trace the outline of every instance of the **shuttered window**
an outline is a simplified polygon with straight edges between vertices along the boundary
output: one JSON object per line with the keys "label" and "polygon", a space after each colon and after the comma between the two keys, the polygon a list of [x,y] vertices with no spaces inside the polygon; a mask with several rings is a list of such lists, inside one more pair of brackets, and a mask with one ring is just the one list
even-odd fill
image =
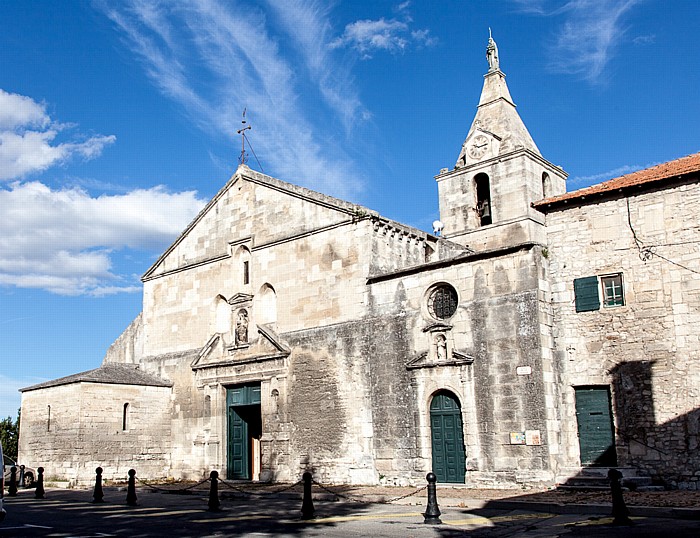
{"label": "shuttered window", "polygon": [[579,278],[574,280],[574,288],[576,312],[594,311],[600,309],[600,303],[598,289],[598,280],[597,276],[592,276],[590,277]]}

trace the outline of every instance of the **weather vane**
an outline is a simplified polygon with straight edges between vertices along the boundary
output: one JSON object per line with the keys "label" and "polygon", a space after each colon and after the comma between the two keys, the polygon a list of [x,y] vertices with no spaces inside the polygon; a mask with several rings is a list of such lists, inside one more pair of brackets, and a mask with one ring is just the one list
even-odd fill
{"label": "weather vane", "polygon": [[237,130],[237,134],[241,136],[242,147],[240,156],[239,157],[239,164],[245,165],[247,161],[247,155],[245,151],[245,139],[246,141],[245,131],[251,129],[251,125],[247,125],[246,112],[247,108],[244,108],[242,119],[242,129]]}

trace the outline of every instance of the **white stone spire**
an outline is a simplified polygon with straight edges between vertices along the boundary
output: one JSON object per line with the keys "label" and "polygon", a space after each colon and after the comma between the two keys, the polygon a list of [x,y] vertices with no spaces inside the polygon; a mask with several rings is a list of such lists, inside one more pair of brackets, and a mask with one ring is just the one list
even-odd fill
{"label": "white stone spire", "polygon": [[476,114],[459,156],[456,167],[463,167],[520,149],[525,148],[539,155],[539,151],[518,113],[507,86],[504,73],[500,69],[498,49],[489,29],[489,39],[486,52],[489,69],[484,76],[484,84]]}

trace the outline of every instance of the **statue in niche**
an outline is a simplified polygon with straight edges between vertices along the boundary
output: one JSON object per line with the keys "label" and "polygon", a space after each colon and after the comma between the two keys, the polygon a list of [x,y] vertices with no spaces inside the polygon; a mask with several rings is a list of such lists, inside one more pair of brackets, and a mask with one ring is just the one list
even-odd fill
{"label": "statue in niche", "polygon": [[237,345],[248,344],[248,315],[246,310],[242,308],[238,313],[236,324],[235,333],[235,344]]}
{"label": "statue in niche", "polygon": [[496,44],[491,35],[491,30],[489,27],[489,39],[486,52],[486,56],[489,66],[489,71],[495,71],[499,70],[499,64],[498,49]]}
{"label": "statue in niche", "polygon": [[443,361],[447,359],[447,343],[446,338],[443,334],[439,334],[435,337],[436,351],[436,356],[438,361]]}

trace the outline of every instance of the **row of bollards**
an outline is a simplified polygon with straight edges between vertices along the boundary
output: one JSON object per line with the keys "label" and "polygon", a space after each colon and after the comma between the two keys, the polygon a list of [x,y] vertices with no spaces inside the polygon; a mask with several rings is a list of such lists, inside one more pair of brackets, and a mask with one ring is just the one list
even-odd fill
{"label": "row of bollards", "polygon": [[[621,483],[622,475],[617,469],[610,469],[608,473],[611,488],[613,525],[632,525],[623,496]],[[426,474],[427,486],[427,504],[423,523],[435,525],[442,523],[440,519],[441,512],[437,500],[436,476],[433,472]],[[315,510],[312,498],[312,476],[311,472],[304,472],[303,477],[303,494],[301,514],[303,520],[309,520],[314,518]],[[219,475],[217,471],[211,471],[209,480],[210,486],[208,505],[208,511],[221,511],[218,490]],[[136,485],[136,472],[133,468],[128,473],[128,480],[126,504],[130,506],[137,506]],[[97,467],[92,503],[104,503],[104,494],[102,486],[102,467]],[[40,466],[37,470],[37,475],[35,494],[35,499],[43,499],[45,495],[44,484],[44,468]],[[13,497],[18,495],[17,467],[12,466],[8,487],[8,496]],[[24,466],[22,466],[19,484],[24,483]]]}
{"label": "row of bollards", "polygon": [[[441,513],[437,502],[436,487],[436,475],[430,472],[426,477],[428,482],[427,491],[427,504],[424,516],[424,524],[442,524],[439,517]],[[303,521],[315,518],[315,509],[312,497],[312,484],[313,480],[311,472],[304,472],[303,477],[303,495],[301,513]],[[221,511],[218,490],[219,475],[217,471],[210,471],[210,487],[208,505],[208,511]],[[130,506],[137,506],[136,484],[136,470],[130,469],[128,473],[126,504]],[[105,503],[102,482],[103,468],[97,467],[92,503]],[[44,484],[44,468],[40,466],[37,470],[37,478],[35,494],[35,499],[43,499],[45,495]],[[17,496],[17,486],[16,467],[11,467],[8,496]]]}

